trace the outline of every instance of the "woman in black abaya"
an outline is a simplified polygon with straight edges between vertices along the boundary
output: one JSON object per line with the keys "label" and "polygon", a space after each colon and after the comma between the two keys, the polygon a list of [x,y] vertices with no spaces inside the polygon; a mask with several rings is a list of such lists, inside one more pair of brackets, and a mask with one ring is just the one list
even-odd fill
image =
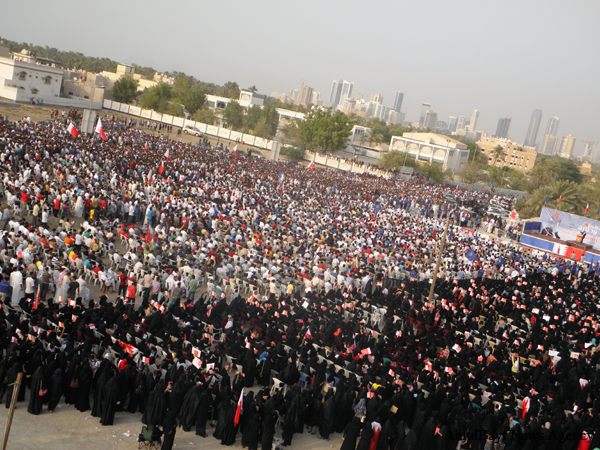
{"label": "woman in black abaya", "polygon": [[177,415],[175,411],[169,410],[165,416],[163,427],[163,442],[160,450],[172,450],[177,426]]}
{"label": "woman in black abaya", "polygon": [[43,366],[38,366],[33,375],[31,379],[31,386],[30,384],[31,393],[28,407],[27,412],[34,415],[38,415],[41,413],[44,401],[46,397],[46,393],[43,386],[44,370]]}
{"label": "woman in black abaya", "polygon": [[207,437],[206,430],[206,423],[209,418],[209,410],[212,399],[209,389],[204,389],[201,394],[198,407],[196,413],[196,434],[203,437]]}
{"label": "woman in black abaya", "polygon": [[275,419],[273,414],[269,412],[266,412],[262,421],[261,440],[261,450],[271,450],[275,433]]}
{"label": "woman in black abaya", "polygon": [[236,438],[240,423],[235,424],[235,417],[237,409],[237,403],[232,403],[226,413],[225,420],[221,441],[221,445],[231,445],[235,443]]}
{"label": "woman in black abaya", "polygon": [[250,418],[246,423],[242,435],[242,448],[247,448],[250,450],[257,450],[260,438],[261,432],[261,423],[260,416],[256,410],[249,412]]}
{"label": "woman in black abaya", "polygon": [[360,418],[355,416],[352,420],[345,428],[343,434],[343,441],[340,450],[355,450],[357,440],[361,430],[361,422]]}
{"label": "woman in black abaya", "polygon": [[84,412],[90,409],[90,394],[92,383],[93,373],[91,368],[86,358],[84,362],[79,375],[79,386],[77,390],[77,394],[75,404],[75,408],[81,412]]}
{"label": "woman in black abaya", "polygon": [[[18,373],[22,372],[22,368],[20,363],[15,362],[8,371],[7,377],[7,381],[6,402],[5,401],[6,408],[9,408],[12,398],[15,383],[16,383]],[[22,381],[19,390],[18,397],[20,397],[22,392],[25,388]]]}
{"label": "woman in black abaya", "polygon": [[54,412],[55,409],[59,402],[62,396],[63,376],[62,368],[58,367],[51,376],[50,381],[48,388],[48,411]]}
{"label": "woman in black abaya", "polygon": [[226,396],[218,405],[217,418],[217,423],[213,435],[216,439],[221,440],[223,436],[223,431],[225,426],[226,416],[230,407],[231,407],[231,402],[230,397]]}
{"label": "woman in black abaya", "polygon": [[119,389],[117,379],[114,375],[108,382],[103,390],[101,402],[102,404],[102,412],[100,422],[103,426],[113,425],[116,408],[118,399]]}

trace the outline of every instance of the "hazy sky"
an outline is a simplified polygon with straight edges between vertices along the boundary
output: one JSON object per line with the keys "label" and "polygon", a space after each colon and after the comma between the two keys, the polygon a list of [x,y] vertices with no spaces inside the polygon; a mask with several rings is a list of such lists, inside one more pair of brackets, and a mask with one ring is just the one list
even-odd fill
{"label": "hazy sky", "polygon": [[512,116],[509,138],[523,142],[531,112],[537,108],[544,112],[537,140],[542,142],[548,118],[560,116],[559,135],[571,133],[577,138],[576,152],[581,152],[583,139],[599,140],[600,2],[596,0],[557,1],[553,0],[423,0],[415,2],[387,1],[248,1],[155,1],[107,0],[96,2],[10,0],[3,5],[0,21],[0,36],[11,40],[24,41],[155,68],[160,71],[180,70],[201,80],[219,84],[236,80],[242,88],[256,85],[260,93],[285,92],[300,87],[302,78],[328,101],[332,80],[341,78],[355,82],[353,95],[382,94],[385,106],[392,106],[396,91],[406,94],[402,109],[409,121],[418,121],[421,102],[430,102],[439,119],[447,121],[449,115],[470,117],[473,108],[480,111],[478,129],[494,134],[499,117]]}

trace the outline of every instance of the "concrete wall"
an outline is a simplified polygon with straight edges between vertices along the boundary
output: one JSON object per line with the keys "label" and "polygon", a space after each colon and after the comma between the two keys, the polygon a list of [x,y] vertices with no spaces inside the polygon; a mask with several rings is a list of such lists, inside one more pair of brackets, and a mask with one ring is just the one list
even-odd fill
{"label": "concrete wall", "polygon": [[331,168],[345,171],[358,174],[362,174],[367,173],[372,175],[386,178],[390,178],[391,175],[386,171],[378,166],[373,166],[362,162],[355,163],[352,159],[348,159],[334,155],[327,155],[315,154],[309,151],[305,152],[305,161],[313,161],[317,164]]}
{"label": "concrete wall", "polygon": [[[158,113],[154,111],[141,109],[141,108],[124,104],[107,99],[105,99],[102,105],[104,109],[126,113],[138,117],[182,128],[185,126],[195,127],[208,135],[214,136],[223,139],[236,140],[238,139],[245,144],[255,146],[267,150],[272,150],[274,143],[269,140],[219,127],[198,122],[191,120],[164,114]],[[85,100],[86,106],[78,106],[81,107],[89,107],[89,100]],[[100,109],[100,105],[94,104],[94,109]],[[74,99],[58,99],[73,101]]]}

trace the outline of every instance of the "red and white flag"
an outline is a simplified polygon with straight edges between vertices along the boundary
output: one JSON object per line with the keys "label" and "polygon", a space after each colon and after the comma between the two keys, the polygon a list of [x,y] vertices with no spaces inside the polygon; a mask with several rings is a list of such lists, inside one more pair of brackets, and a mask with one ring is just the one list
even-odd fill
{"label": "red and white flag", "polygon": [[148,149],[148,145],[146,141],[144,144],[144,150],[147,151]]}
{"label": "red and white flag", "polygon": [[559,196],[558,203],[559,204],[560,204],[562,200],[562,196],[563,195]]}
{"label": "red and white flag", "polygon": [[67,130],[72,136],[74,138],[78,136],[80,134],[73,123],[71,122],[70,122],[68,127]]}
{"label": "red and white flag", "polygon": [[164,171],[164,166],[162,162],[161,162],[160,166],[158,170],[158,172],[161,176]]}
{"label": "red and white flag", "polygon": [[169,150],[168,148],[164,156],[165,160],[165,163],[168,163],[169,159]]}
{"label": "red and white flag", "polygon": [[313,171],[315,163],[314,158],[308,166],[307,165],[307,170]]}
{"label": "red and white flag", "polygon": [[589,202],[586,206],[584,213],[587,213],[589,209]]}
{"label": "red and white flag", "polygon": [[101,120],[102,119],[99,119],[95,129],[95,132],[100,135],[103,140],[106,141],[107,139],[106,135],[105,135]]}
{"label": "red and white flag", "polygon": [[529,397],[525,397],[523,400],[522,405],[522,419],[524,419],[526,415],[530,408],[530,401]]}
{"label": "red and white flag", "polygon": [[234,156],[237,157],[238,146],[237,144],[234,148]]}
{"label": "red and white flag", "polygon": [[32,309],[35,310],[38,308],[40,301],[40,292],[41,294],[40,287],[41,287],[39,284],[38,288],[36,298],[34,302],[33,307]]}
{"label": "red and white flag", "polygon": [[308,339],[312,339],[312,334],[310,329],[308,329],[305,336]]}
{"label": "red and white flag", "polygon": [[237,426],[239,422],[241,412],[242,412],[244,389],[242,389],[239,400],[238,401],[234,419],[234,425]]}

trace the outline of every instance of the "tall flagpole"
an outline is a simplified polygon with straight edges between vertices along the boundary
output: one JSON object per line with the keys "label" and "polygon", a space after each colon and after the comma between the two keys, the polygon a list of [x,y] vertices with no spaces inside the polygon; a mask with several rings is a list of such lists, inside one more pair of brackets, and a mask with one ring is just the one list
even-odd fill
{"label": "tall flagpole", "polygon": [[446,243],[448,228],[449,228],[450,220],[451,215],[448,206],[447,217],[444,231],[438,252],[437,258],[432,281],[428,298],[428,302],[432,303],[435,286],[437,279],[443,251]]}

